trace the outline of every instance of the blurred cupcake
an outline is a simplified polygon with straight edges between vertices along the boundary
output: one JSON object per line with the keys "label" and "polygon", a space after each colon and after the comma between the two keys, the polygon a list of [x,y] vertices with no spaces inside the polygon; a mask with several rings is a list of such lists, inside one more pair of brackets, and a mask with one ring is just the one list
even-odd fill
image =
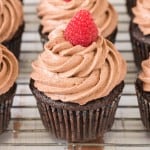
{"label": "blurred cupcake", "polygon": [[133,20],[131,21],[130,28],[130,35],[132,44],[132,48],[134,56],[135,62],[138,68],[140,68],[140,67],[142,60],[147,59],[149,57],[150,47],[150,1],[148,0],[137,0],[137,4],[136,7],[133,8],[133,12],[134,16]]}
{"label": "blurred cupcake", "polygon": [[22,34],[24,30],[23,13],[23,8],[20,0],[1,0],[0,3],[0,38],[0,43],[6,46],[9,50],[13,52],[16,57],[19,58],[19,55],[21,46],[21,42]]}
{"label": "blurred cupcake", "polygon": [[41,19],[41,24],[39,30],[41,36],[41,40],[43,44],[47,41],[48,41],[48,34],[54,29],[60,25],[66,23],[73,17],[76,12],[82,9],[86,9],[86,10],[90,11],[93,17],[95,22],[99,29],[102,35],[109,40],[114,43],[115,41],[117,32],[118,16],[112,5],[107,2],[107,0],[91,0],[93,1],[85,0],[57,0],[53,1],[47,0],[41,0],[39,4],[37,9],[39,18]]}
{"label": "blurred cupcake", "polygon": [[136,82],[136,90],[138,102],[141,116],[142,121],[145,127],[149,130],[150,130],[150,108],[149,110],[150,106],[150,58],[148,59],[143,61],[142,64],[142,71],[140,73],[138,78]]}
{"label": "blurred cupcake", "polygon": [[82,142],[94,140],[101,136],[112,127],[115,114],[124,84],[124,80],[126,72],[126,64],[122,57],[111,42],[98,35],[98,29],[92,18],[91,14],[85,10],[80,10],[72,19],[69,24],[60,26],[50,33],[48,43],[45,44],[43,52],[39,56],[37,60],[32,63],[33,71],[31,75],[30,87],[37,101],[38,108],[45,128],[55,135],[57,138],[66,139],[67,141],[78,142]]}
{"label": "blurred cupcake", "polygon": [[10,119],[10,111],[12,104],[14,95],[16,90],[16,86],[15,81],[18,75],[18,63],[15,57],[7,48],[0,44],[0,84],[1,82],[0,87],[0,133],[4,131],[7,127]]}
{"label": "blurred cupcake", "polygon": [[130,16],[133,16],[132,9],[135,5],[136,7],[136,0],[126,0],[127,11]]}

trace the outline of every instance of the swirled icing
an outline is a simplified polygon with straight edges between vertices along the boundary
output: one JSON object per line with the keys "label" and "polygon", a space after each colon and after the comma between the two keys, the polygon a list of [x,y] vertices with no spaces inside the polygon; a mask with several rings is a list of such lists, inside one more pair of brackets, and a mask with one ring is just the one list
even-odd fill
{"label": "swirled icing", "polygon": [[150,58],[148,59],[147,59],[143,61],[142,62],[142,70],[139,75],[139,79],[143,82],[143,90],[149,92],[150,92]]}
{"label": "swirled icing", "polygon": [[18,63],[15,57],[7,48],[0,44],[0,95],[6,93],[13,85],[18,75]]}
{"label": "swirled icing", "polygon": [[93,42],[90,46],[84,47],[79,45],[73,46],[70,42],[65,40],[63,33],[65,28],[66,27],[62,26],[51,32],[49,39],[50,38],[49,42],[45,44],[44,50],[39,56],[37,60],[32,63],[33,71],[31,74],[31,78],[35,81],[34,86],[40,91],[44,92],[46,95],[54,100],[60,100],[64,102],[70,102],[77,103],[82,105],[90,101],[98,98],[103,97],[109,94],[111,90],[123,80],[124,80],[126,72],[126,64],[124,60],[116,49],[112,43],[102,37],[98,37],[97,41]]}
{"label": "swirled icing", "polygon": [[135,7],[131,10],[133,10],[133,13],[135,16],[133,20],[134,23],[138,24],[138,25],[140,29],[143,33],[145,35],[149,35],[150,33],[150,0],[137,0],[137,4],[136,7]]}
{"label": "swirled icing", "polygon": [[41,24],[43,27],[42,33],[48,33],[52,31],[55,28],[64,23],[67,23],[73,16],[73,15],[81,9],[85,9],[89,11],[92,15],[94,19],[94,20],[103,36],[106,37],[110,35],[115,29],[117,26],[118,15],[117,14],[112,5],[110,4],[105,0],[72,0],[68,2],[66,2],[63,0],[41,0],[39,4],[37,9],[38,11],[38,15],[41,19]]}
{"label": "swirled icing", "polygon": [[9,41],[14,35],[18,29],[19,27],[23,22],[23,10],[22,5],[20,1],[21,0],[0,0],[0,42],[2,42]]}

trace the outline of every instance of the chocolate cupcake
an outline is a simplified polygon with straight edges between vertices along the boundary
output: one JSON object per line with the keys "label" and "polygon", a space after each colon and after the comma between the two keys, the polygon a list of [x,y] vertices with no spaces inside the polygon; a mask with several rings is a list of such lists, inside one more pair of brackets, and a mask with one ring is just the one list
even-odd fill
{"label": "chocolate cupcake", "polygon": [[141,66],[141,62],[149,57],[150,47],[150,1],[144,0],[137,0],[137,4],[136,7],[133,8],[133,11],[134,17],[130,24],[130,36],[132,44],[132,48],[134,56],[135,62],[138,68],[142,67]]}
{"label": "chocolate cupcake", "polygon": [[60,26],[50,33],[48,43],[45,44],[43,52],[39,56],[37,60],[32,63],[33,71],[31,74],[30,88],[37,101],[37,105],[45,128],[52,133],[58,138],[73,142],[82,142],[94,140],[101,136],[107,131],[111,129],[118,104],[124,85],[124,80],[126,72],[126,64],[121,56],[112,43],[102,37],[103,36],[98,35],[98,30],[89,12],[85,10],[81,10],[73,17],[69,24]]}
{"label": "chocolate cupcake", "polygon": [[1,31],[0,36],[0,43],[6,46],[16,57],[17,58],[19,58],[19,55],[21,46],[21,42],[22,34],[24,30],[23,12],[23,10],[22,5],[20,0],[3,0],[1,1],[0,2],[0,27]]}
{"label": "chocolate cupcake", "polygon": [[82,0],[78,1],[74,0],[67,1],[63,0],[59,1],[52,1],[44,0],[46,1],[41,0],[39,4],[37,9],[39,18],[40,18],[41,22],[41,24],[39,28],[39,32],[41,36],[41,40],[43,44],[47,41],[48,41],[48,34],[54,29],[60,25],[68,22],[73,16],[76,12],[82,9],[85,9],[91,12],[95,22],[97,25],[102,35],[109,40],[114,43],[115,41],[117,32],[118,16],[114,8],[111,4],[109,4],[107,0],[91,0],[93,1],[86,0]]}
{"label": "chocolate cupcake", "polygon": [[150,106],[150,58],[148,59],[143,61],[142,64],[142,71],[140,73],[135,85],[136,86],[136,90],[137,96],[140,112],[141,118],[144,125],[149,131],[150,129],[150,108],[149,110]]}
{"label": "chocolate cupcake", "polygon": [[10,110],[13,102],[13,98],[16,90],[16,85],[15,81],[18,75],[18,63],[14,55],[5,47],[0,44],[0,84],[1,82],[0,87],[0,133],[4,131],[7,127],[10,119]]}
{"label": "chocolate cupcake", "polygon": [[128,14],[132,17],[133,16],[132,9],[135,5],[136,7],[136,0],[126,0],[126,5]]}

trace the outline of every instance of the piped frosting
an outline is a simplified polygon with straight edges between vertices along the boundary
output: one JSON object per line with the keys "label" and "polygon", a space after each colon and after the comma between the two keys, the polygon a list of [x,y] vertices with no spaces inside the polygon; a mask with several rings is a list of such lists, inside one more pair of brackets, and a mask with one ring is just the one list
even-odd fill
{"label": "piped frosting", "polygon": [[107,0],[72,0],[68,2],[66,2],[63,0],[41,0],[38,6],[37,11],[38,11],[38,15],[41,19],[41,24],[43,27],[42,33],[44,34],[49,33],[54,29],[60,25],[65,24],[63,23],[68,23],[70,19],[74,16],[75,13],[82,9],[85,9],[89,11],[92,15],[95,22],[99,29],[99,32],[105,37],[109,36],[115,29],[117,26],[118,16],[112,5],[107,2]]}
{"label": "piped frosting", "polygon": [[23,22],[23,10],[22,5],[20,1],[21,0],[0,0],[0,41],[1,43],[7,41],[9,41],[14,35],[17,31],[20,25],[21,26]]}
{"label": "piped frosting", "polygon": [[0,95],[6,93],[13,85],[18,75],[18,63],[15,57],[7,48],[0,44]]}
{"label": "piped frosting", "polygon": [[150,92],[150,57],[149,59],[142,61],[142,70],[139,75],[139,79],[143,82],[143,90],[149,92]]}
{"label": "piped frosting", "polygon": [[149,35],[150,33],[150,0],[137,0],[137,4],[136,5],[132,10],[135,17],[134,16],[133,22],[137,24],[138,24],[138,26],[143,33],[145,35]]}

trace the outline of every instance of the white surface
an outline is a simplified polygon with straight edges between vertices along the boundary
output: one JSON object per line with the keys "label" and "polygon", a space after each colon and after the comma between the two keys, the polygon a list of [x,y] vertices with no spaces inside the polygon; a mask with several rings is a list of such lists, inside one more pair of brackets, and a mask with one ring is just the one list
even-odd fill
{"label": "white surface", "polygon": [[[36,15],[36,3],[40,0],[25,0],[24,10],[25,14],[26,27],[25,32],[23,36],[22,48],[20,66],[20,73],[19,77],[17,81],[18,85],[17,92],[14,101],[12,112],[12,118],[9,126],[6,132],[0,135],[0,149],[11,150],[28,150],[26,149],[35,150],[68,150],[68,145],[73,146],[69,150],[73,149],[80,150],[84,150],[77,144],[72,145],[71,143],[68,144],[64,141],[60,141],[53,138],[46,132],[43,126],[36,106],[36,102],[28,86],[29,81],[29,77],[31,70],[31,61],[34,60],[42,49],[38,32],[38,27],[39,21]],[[131,45],[129,39],[128,27],[129,21],[129,17],[126,13],[125,0],[110,0],[117,10],[119,14],[119,33],[118,31],[116,46],[123,56],[127,61],[128,65],[128,73],[126,79],[126,85],[118,107],[114,124],[112,130],[105,135],[102,143],[92,143],[98,145],[100,150],[150,150],[150,133],[146,132],[146,131],[141,122],[139,112],[134,86],[134,82],[136,77],[136,68],[133,61],[133,57],[131,49]],[[89,147],[91,150],[95,149],[93,146]]]}

